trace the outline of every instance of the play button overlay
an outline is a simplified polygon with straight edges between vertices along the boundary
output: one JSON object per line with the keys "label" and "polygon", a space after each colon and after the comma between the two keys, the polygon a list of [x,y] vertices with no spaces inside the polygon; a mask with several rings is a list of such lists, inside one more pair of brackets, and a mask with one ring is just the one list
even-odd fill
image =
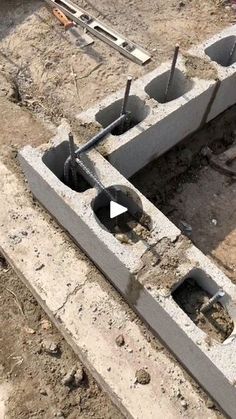
{"label": "play button overlay", "polygon": [[128,211],[128,208],[123,206],[116,202],[112,201],[110,201],[110,217],[111,219],[117,217],[122,214]]}
{"label": "play button overlay", "polygon": [[97,220],[101,227],[107,230],[113,234],[128,233],[136,228],[137,224],[142,223],[143,215],[143,210],[141,201],[138,195],[131,189],[123,185],[115,185],[98,193],[92,204],[92,207]]}

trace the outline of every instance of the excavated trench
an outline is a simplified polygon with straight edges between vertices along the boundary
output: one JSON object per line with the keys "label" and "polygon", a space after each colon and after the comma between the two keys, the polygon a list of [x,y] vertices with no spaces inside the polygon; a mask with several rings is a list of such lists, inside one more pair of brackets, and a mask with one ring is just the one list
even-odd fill
{"label": "excavated trench", "polygon": [[[205,254],[212,258],[233,282],[236,283],[236,177],[230,176],[212,166],[205,152],[207,146],[215,155],[219,156],[224,152],[231,149],[236,143],[236,123],[235,119],[236,105],[225,112],[198,132],[183,141],[164,155],[148,165],[130,179],[131,183],[137,188],[159,209]],[[227,312],[220,303],[215,304],[211,311],[204,316],[199,316],[199,306],[211,297],[192,280],[186,281],[174,291],[173,296],[175,300],[194,322],[211,337],[222,342],[232,333],[233,324]],[[232,162],[232,169],[236,162]]]}

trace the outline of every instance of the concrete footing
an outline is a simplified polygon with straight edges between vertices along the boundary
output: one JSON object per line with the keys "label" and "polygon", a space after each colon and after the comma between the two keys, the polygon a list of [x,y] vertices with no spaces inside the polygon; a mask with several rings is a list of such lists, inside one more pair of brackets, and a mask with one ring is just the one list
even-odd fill
{"label": "concrete footing", "polygon": [[[99,192],[92,183],[90,188],[79,194],[62,183],[63,164],[68,155],[68,127],[62,126],[51,146],[43,150],[26,147],[20,152],[20,160],[31,190],[36,197],[71,235],[78,244],[100,269],[131,306],[173,353],[176,357],[214,399],[225,413],[231,417],[236,417],[236,347],[235,330],[222,344],[212,339],[209,344],[209,336],[195,325],[174,300],[173,293],[183,282],[193,278],[199,286],[212,295],[222,287],[225,293],[221,301],[234,323],[236,318],[236,288],[226,276],[206,257],[155,207],[137,190],[126,179],[153,159],[163,153],[212,118],[236,102],[235,77],[234,53],[232,49],[232,37],[236,27],[232,27],[202,46],[197,48],[194,54],[205,54],[204,59],[209,60],[213,57],[221,63],[210,63],[216,71],[219,81],[194,78],[190,81],[187,75],[183,57],[179,60],[170,103],[163,103],[163,92],[161,87],[170,64],[164,65],[134,83],[130,105],[134,126],[121,135],[114,133],[107,138],[98,150],[107,156],[108,161],[96,150],[92,150],[83,155],[82,160],[107,188],[114,187],[133,190],[140,201],[145,215],[150,221],[148,227],[141,223],[136,241],[122,242],[105,227],[95,214],[93,204]],[[91,109],[80,117],[87,122],[92,120],[92,115],[104,126],[108,125],[116,115],[122,92],[119,92],[103,102],[101,106]],[[220,46],[208,47],[230,36],[229,54],[230,64],[226,69],[221,65],[226,62],[225,52],[221,54]],[[101,208],[106,204],[100,202]]]}

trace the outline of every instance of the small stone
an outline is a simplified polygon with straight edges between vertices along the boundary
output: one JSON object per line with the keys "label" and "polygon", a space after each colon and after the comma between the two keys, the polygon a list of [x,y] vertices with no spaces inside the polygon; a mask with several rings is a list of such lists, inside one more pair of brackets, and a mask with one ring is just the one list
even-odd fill
{"label": "small stone", "polygon": [[129,238],[124,234],[116,234],[116,236],[117,240],[118,240],[122,243],[129,244]]}
{"label": "small stone", "polygon": [[209,398],[206,402],[206,407],[209,409],[213,409],[215,407],[214,402],[210,399]]}
{"label": "small stone", "polygon": [[188,405],[188,404],[184,398],[182,401],[181,399],[181,403],[180,401],[182,407],[185,409],[187,409]]}
{"label": "small stone", "polygon": [[74,377],[74,383],[75,387],[78,387],[82,382],[84,378],[84,373],[83,368],[79,368],[81,369],[77,369],[75,374]]}
{"label": "small stone", "polygon": [[124,345],[125,343],[124,337],[122,334],[117,336],[115,341],[117,345],[118,346],[120,347]]}
{"label": "small stone", "polygon": [[64,377],[62,380],[62,384],[66,386],[71,386],[73,384],[76,371],[75,367],[74,369],[73,367]]}
{"label": "small stone", "polygon": [[135,375],[136,377],[136,382],[138,382],[140,384],[145,385],[149,383],[151,379],[150,374],[144,369],[139,369],[141,370],[137,370]]}
{"label": "small stone", "polygon": [[62,380],[62,384],[65,386],[77,388],[80,385],[84,378],[84,373],[83,368],[75,369],[77,368],[72,368],[64,377]]}
{"label": "small stone", "polygon": [[45,352],[51,355],[58,355],[59,353],[60,352],[58,343],[57,343],[50,339],[44,339],[42,343],[42,347]]}
{"label": "small stone", "polygon": [[62,411],[57,411],[59,412],[55,412],[54,417],[59,418],[64,418],[65,417]]}
{"label": "small stone", "polygon": [[31,335],[35,334],[35,330],[27,326],[25,326],[24,329],[27,334],[31,334]]}
{"label": "small stone", "polygon": [[46,396],[47,395],[47,391],[44,389],[40,389],[40,393],[41,395],[45,395]]}
{"label": "small stone", "polygon": [[182,396],[182,395],[179,389],[178,389],[176,393],[176,397],[179,398]]}
{"label": "small stone", "polygon": [[50,321],[46,319],[43,319],[41,322],[41,328],[46,331],[50,330],[51,328],[52,330],[52,325]]}

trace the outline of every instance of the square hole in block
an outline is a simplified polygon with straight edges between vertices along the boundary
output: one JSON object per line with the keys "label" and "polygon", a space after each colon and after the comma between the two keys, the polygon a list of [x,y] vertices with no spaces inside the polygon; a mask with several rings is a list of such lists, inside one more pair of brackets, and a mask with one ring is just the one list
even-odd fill
{"label": "square hole in block", "polygon": [[220,342],[224,342],[231,334],[234,328],[234,324],[227,310],[220,302],[220,300],[216,302],[206,311],[201,311],[204,306],[209,302],[212,296],[205,290],[195,278],[190,277],[185,279],[183,283],[175,289],[172,295],[174,300],[179,306],[201,330],[208,334],[208,336]]}
{"label": "square hole in block", "polygon": [[[129,96],[127,109],[128,113],[127,121],[123,125],[116,128],[110,133],[113,135],[120,135],[126,132],[144,120],[150,112],[150,109],[138,96],[133,95]],[[123,99],[121,99],[116,101],[107,107],[99,111],[95,116],[96,121],[101,124],[104,129],[113,122],[120,116],[122,107]]]}
{"label": "square hole in block", "polygon": [[205,50],[205,54],[209,56],[211,60],[216,62],[222,66],[227,67],[235,63],[236,59],[236,36],[230,36],[223,38],[213,44],[207,48]]}
{"label": "square hole in block", "polygon": [[77,192],[83,192],[91,188],[92,188],[88,180],[81,172],[79,166],[77,172],[77,177],[76,186],[70,169],[69,174],[69,182],[66,182],[64,176],[64,165],[66,160],[69,156],[69,142],[65,141],[57,146],[52,148],[45,153],[42,159],[43,163],[54,173],[56,177],[66,185]]}
{"label": "square hole in block", "polygon": [[185,76],[183,72],[176,68],[175,70],[173,79],[169,89],[168,95],[165,94],[169,76],[170,70],[153,79],[145,88],[145,92],[149,95],[149,97],[154,99],[160,103],[166,103],[176,99],[182,96],[186,93],[191,90],[194,84],[192,80]]}

